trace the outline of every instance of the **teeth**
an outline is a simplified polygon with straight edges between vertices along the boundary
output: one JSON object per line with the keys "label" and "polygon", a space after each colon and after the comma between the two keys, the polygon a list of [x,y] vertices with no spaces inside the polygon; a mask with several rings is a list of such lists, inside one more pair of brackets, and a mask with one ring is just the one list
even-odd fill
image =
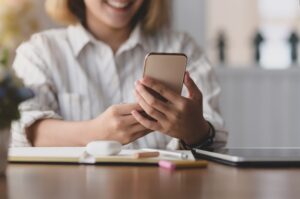
{"label": "teeth", "polygon": [[121,9],[126,7],[131,3],[129,2],[121,2],[113,0],[107,0],[107,3],[111,6],[116,8],[120,8]]}

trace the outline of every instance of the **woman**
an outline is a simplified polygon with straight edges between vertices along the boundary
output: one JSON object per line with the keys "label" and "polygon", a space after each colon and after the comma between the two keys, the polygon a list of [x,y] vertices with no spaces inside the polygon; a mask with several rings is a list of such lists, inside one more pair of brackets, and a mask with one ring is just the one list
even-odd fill
{"label": "woman", "polygon": [[[17,55],[13,66],[18,76],[23,80],[26,85],[34,90],[36,94],[35,98],[24,103],[20,106],[21,114],[20,122],[13,124],[13,146],[83,146],[94,140],[117,140],[129,148],[151,147],[156,148],[176,148],[180,146],[184,148],[199,147],[219,147],[224,145],[226,140],[226,132],[222,131],[222,119],[218,112],[218,97],[220,90],[211,68],[201,51],[187,35],[173,32],[166,27],[167,21],[167,1],[163,0],[48,0],[46,3],[48,12],[53,18],[72,24],[68,28],[47,31],[34,35],[30,41],[21,45],[17,51]],[[148,78],[142,79],[143,59],[148,52],[183,52],[189,57],[189,65],[184,79],[185,91],[188,97],[177,95],[160,83]],[[170,103],[164,103],[155,99],[144,87],[149,87],[168,99]],[[143,110],[158,121],[151,121],[139,114],[139,110]]]}

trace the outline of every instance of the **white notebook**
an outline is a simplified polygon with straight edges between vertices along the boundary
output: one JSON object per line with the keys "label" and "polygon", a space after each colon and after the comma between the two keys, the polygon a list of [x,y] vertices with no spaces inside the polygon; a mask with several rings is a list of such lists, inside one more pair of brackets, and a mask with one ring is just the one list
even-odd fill
{"label": "white notebook", "polygon": [[[160,155],[159,157],[151,158],[146,158],[138,159],[134,157],[134,154],[138,152],[146,152],[142,150],[122,150],[118,155],[110,156],[94,156],[90,155],[85,152],[85,147],[20,147],[18,148],[9,148],[8,159],[11,162],[25,162],[48,163],[69,163],[92,164],[110,163],[131,164],[157,164],[161,160],[173,160],[175,161],[180,159],[168,156]],[[194,157],[190,151],[183,151],[179,151],[188,155],[188,161],[195,160]]]}

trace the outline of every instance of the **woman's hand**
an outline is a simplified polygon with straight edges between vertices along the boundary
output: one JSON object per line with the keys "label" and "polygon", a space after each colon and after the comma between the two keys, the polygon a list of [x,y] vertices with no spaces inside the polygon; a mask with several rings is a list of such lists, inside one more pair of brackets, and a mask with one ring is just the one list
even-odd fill
{"label": "woman's hand", "polygon": [[[207,135],[210,127],[203,117],[202,98],[202,94],[195,83],[190,77],[188,72],[185,73],[184,83],[190,93],[188,98],[183,97],[169,89],[159,82],[147,77],[142,79],[141,81],[137,81],[135,93],[137,101],[144,111],[156,121],[149,120],[136,110],[132,110],[132,114],[138,122],[148,129],[159,131],[168,135],[182,140],[187,144],[196,144],[202,141]],[[150,88],[158,93],[169,101],[165,102],[156,98],[147,91],[146,87]]]}
{"label": "woman's hand", "polygon": [[141,108],[138,104],[134,103],[135,104],[124,104],[114,105],[110,107],[98,117],[90,122],[90,128],[89,132],[93,132],[91,136],[92,140],[114,140],[118,141],[123,144],[127,144],[147,134],[152,131],[148,129],[142,125],[132,116],[131,112],[134,110],[141,110]]}

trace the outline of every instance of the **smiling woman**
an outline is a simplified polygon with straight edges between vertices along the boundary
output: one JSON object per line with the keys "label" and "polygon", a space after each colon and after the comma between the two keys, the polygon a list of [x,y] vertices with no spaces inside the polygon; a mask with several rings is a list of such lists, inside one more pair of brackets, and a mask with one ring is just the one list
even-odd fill
{"label": "smiling woman", "polygon": [[[218,110],[218,97],[220,90],[211,67],[202,52],[191,38],[185,34],[174,32],[167,27],[168,17],[168,0],[46,0],[46,9],[54,19],[69,24],[67,28],[47,31],[34,35],[30,40],[19,47],[13,67],[20,78],[24,80],[25,84],[34,90],[36,94],[34,99],[23,103],[20,107],[22,117],[13,130],[13,146],[83,146],[92,141],[99,140],[111,140],[120,142],[127,148],[167,148],[178,149],[179,145],[183,148],[199,147],[203,148],[224,146],[227,134],[223,129],[223,122]],[[158,52],[185,53],[189,59],[188,72],[185,73],[184,83],[186,87],[184,96],[174,92],[159,81],[149,78],[142,78],[144,58],[149,52]],[[153,96],[146,87],[155,91],[169,101],[165,102],[160,101]],[[139,113],[143,110],[154,120],[150,120]]]}
{"label": "smiling woman", "polygon": [[[169,23],[169,2],[165,0],[149,0],[151,1],[146,1],[138,13],[136,13],[132,21],[132,26],[139,21],[141,21],[142,28],[145,33],[152,33],[161,28]],[[84,25],[86,25],[86,6],[83,0],[67,0],[53,1],[47,0],[45,6],[48,13],[54,20],[60,23],[67,24],[67,25],[71,24],[75,24],[79,22]],[[126,9],[120,9],[124,11],[128,9],[132,5],[135,0],[127,1],[104,0],[103,3],[113,7],[113,6],[117,7],[121,5],[127,5]],[[101,1],[98,1],[99,5]]]}

